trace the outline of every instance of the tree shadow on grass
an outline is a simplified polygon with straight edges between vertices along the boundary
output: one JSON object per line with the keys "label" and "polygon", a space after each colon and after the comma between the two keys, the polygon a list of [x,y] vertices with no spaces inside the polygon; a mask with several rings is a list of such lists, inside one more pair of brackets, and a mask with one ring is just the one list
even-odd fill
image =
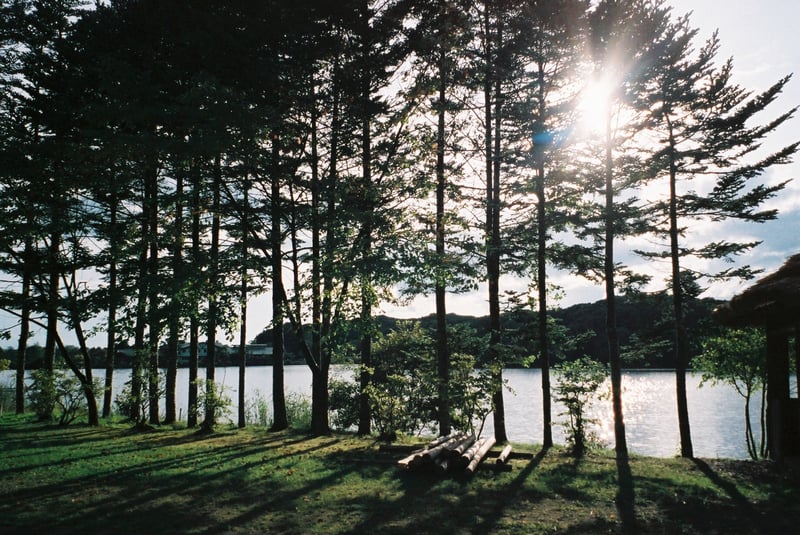
{"label": "tree shadow on grass", "polygon": [[[509,498],[517,496],[521,489],[524,483],[531,474],[540,464],[550,449],[544,446],[512,480],[504,492]],[[474,533],[491,533],[493,529],[504,515],[510,500],[497,500],[493,507],[484,514],[482,520],[475,525]]]}
{"label": "tree shadow on grass", "polygon": [[734,502],[737,506],[741,508],[751,516],[755,514],[752,506],[745,496],[739,490],[733,482],[724,479],[718,474],[704,461],[695,457],[692,461],[704,475],[718,487],[724,491]]}
{"label": "tree shadow on grass", "polygon": [[621,521],[623,533],[639,533],[636,522],[635,503],[635,492],[633,476],[627,455],[617,455],[616,460],[618,483],[618,488],[616,498],[616,505],[619,517]]}

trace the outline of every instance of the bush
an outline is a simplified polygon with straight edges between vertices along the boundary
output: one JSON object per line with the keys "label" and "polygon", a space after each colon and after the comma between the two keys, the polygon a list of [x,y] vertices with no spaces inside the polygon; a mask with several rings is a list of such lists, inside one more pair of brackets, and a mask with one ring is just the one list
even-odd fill
{"label": "bush", "polygon": [[[59,425],[67,425],[76,419],[80,413],[86,410],[86,396],[83,386],[78,378],[68,371],[60,369],[50,372],[44,369],[39,369],[32,372],[32,382],[28,390],[28,396],[32,407],[41,420],[51,420],[57,415]],[[103,388],[96,382],[92,389],[96,392]]]}
{"label": "bush", "polygon": [[312,417],[311,402],[310,397],[291,392],[286,395],[286,400],[287,419],[290,426],[295,429],[300,430],[310,430]]}
{"label": "bush", "polygon": [[590,445],[597,442],[595,435],[587,431],[587,424],[597,423],[593,419],[587,419],[585,415],[586,409],[591,402],[595,398],[600,387],[605,381],[608,374],[607,366],[588,357],[584,357],[572,362],[566,362],[557,366],[553,370],[558,381],[555,387],[556,400],[564,404],[567,410],[560,415],[569,416],[567,420],[561,423],[566,429],[566,440],[571,445],[573,455],[579,456],[583,454]]}
{"label": "bush", "polygon": [[12,411],[16,410],[15,388],[10,384],[0,384],[0,417],[7,411]]}
{"label": "bush", "polygon": [[358,425],[359,421],[360,403],[360,385],[354,381],[343,378],[332,378],[329,382],[329,406],[331,414],[331,422],[334,428],[341,430],[348,430]]}
{"label": "bush", "polygon": [[224,386],[220,383],[213,382],[209,383],[201,379],[197,379],[198,399],[197,398],[198,418],[201,421],[205,420],[207,410],[213,410],[214,422],[219,422],[225,419],[230,419],[232,412],[232,399],[226,394]]}
{"label": "bush", "polygon": [[[149,414],[150,402],[150,397],[147,391],[149,384],[149,369],[143,368],[140,372],[141,390],[138,394],[134,395],[133,388],[133,376],[125,383],[121,392],[119,392],[115,398],[115,404],[119,413],[127,418],[131,421],[138,427],[143,427],[146,423]],[[157,390],[158,398],[162,399],[165,389],[165,378],[159,373]]]}
{"label": "bush", "polygon": [[271,411],[268,401],[260,391],[255,391],[253,395],[247,399],[245,413],[246,421],[262,427],[268,427],[272,424]]}

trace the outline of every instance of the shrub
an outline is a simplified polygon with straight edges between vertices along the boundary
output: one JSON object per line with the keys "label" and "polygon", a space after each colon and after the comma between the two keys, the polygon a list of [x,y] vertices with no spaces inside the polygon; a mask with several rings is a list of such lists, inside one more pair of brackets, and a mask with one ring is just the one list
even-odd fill
{"label": "shrub", "polygon": [[246,421],[250,422],[256,425],[264,427],[269,427],[272,422],[270,407],[268,401],[260,391],[256,390],[252,396],[248,397],[245,412]]}
{"label": "shrub", "polygon": [[[52,373],[44,369],[40,369],[32,372],[32,382],[28,390],[28,394],[31,405],[39,418],[45,420],[51,420],[54,416],[58,416],[59,425],[67,425],[76,419],[80,413],[86,410],[86,396],[83,386],[78,378],[68,371],[61,369],[54,370]],[[102,388],[97,382],[93,387],[95,392]]]}
{"label": "shrub", "polygon": [[28,388],[27,394],[31,408],[40,420],[45,421],[49,421],[53,419],[55,406],[55,373],[45,369],[39,369],[33,371],[31,375],[31,383]]}
{"label": "shrub", "polygon": [[287,419],[290,426],[295,429],[300,430],[305,430],[310,429],[312,416],[311,401],[309,397],[301,394],[291,392],[286,395],[285,402],[286,400]]}
{"label": "shrub", "polygon": [[2,416],[6,410],[11,411],[16,410],[15,388],[10,384],[0,384],[0,416]]}
{"label": "shrub", "polygon": [[[149,369],[142,369],[140,373],[141,389],[138,395],[134,395],[132,386],[133,382],[133,378],[129,379],[115,398],[115,404],[117,408],[117,412],[130,420],[138,427],[143,427],[146,423],[149,414],[150,402],[150,398],[146,390],[149,384]],[[157,391],[157,396],[160,400],[163,396],[165,388],[165,378],[159,373]]]}
{"label": "shrub", "polygon": [[198,398],[197,402],[198,410],[198,419],[202,421],[205,417],[207,410],[212,410],[214,415],[214,422],[219,422],[225,419],[230,419],[232,412],[232,399],[226,394],[224,384],[213,382],[209,383],[202,379],[197,379]]}
{"label": "shrub", "polygon": [[557,366],[553,370],[558,381],[555,387],[556,400],[564,404],[567,412],[560,414],[569,417],[566,421],[561,423],[566,429],[566,440],[571,446],[573,455],[579,456],[583,454],[589,446],[597,441],[594,434],[587,432],[587,424],[597,423],[592,419],[587,419],[585,415],[587,407],[596,396],[600,386],[604,383],[608,373],[607,366],[588,357],[584,357],[572,362],[566,362]]}
{"label": "shrub", "polygon": [[343,378],[336,377],[329,380],[329,406],[331,414],[331,422],[334,428],[341,430],[348,430],[357,425],[359,421],[360,401],[360,385],[354,381]]}

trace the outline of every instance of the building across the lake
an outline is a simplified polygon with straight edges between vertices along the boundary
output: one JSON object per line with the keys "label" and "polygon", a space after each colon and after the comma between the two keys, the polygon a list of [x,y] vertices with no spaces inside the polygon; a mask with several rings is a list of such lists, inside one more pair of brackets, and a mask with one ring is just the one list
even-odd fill
{"label": "building across the lake", "polygon": [[[268,344],[246,344],[246,360],[249,365],[266,365],[272,363],[273,347]],[[215,362],[220,366],[238,365],[239,361],[238,355],[239,348],[216,343]],[[181,341],[178,346],[177,363],[179,367],[188,367],[191,347],[191,343]],[[135,352],[134,348],[121,348],[117,349],[118,366],[128,366],[132,363]],[[198,342],[198,361],[201,366],[205,365],[208,352],[208,344],[204,342]],[[166,367],[166,346],[162,346],[159,351],[160,366]]]}
{"label": "building across the lake", "polygon": [[[263,344],[246,344],[246,357],[249,364],[264,364],[269,360],[270,362],[273,353],[273,349],[271,345]],[[216,358],[221,362],[225,362],[238,356],[238,347],[231,347],[220,344],[216,344]],[[178,365],[188,365],[191,346],[189,343],[181,343],[178,348]],[[198,343],[198,359],[200,363],[204,363],[208,353],[208,345],[205,341]]]}

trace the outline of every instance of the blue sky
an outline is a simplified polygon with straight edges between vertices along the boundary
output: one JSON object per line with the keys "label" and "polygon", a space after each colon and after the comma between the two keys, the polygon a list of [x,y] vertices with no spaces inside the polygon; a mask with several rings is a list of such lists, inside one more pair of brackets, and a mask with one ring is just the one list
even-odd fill
{"label": "blue sky", "polygon": [[[800,51],[797,24],[800,19],[800,0],[670,0],[676,14],[692,12],[691,23],[700,29],[700,36],[704,39],[718,29],[721,42],[719,61],[733,56],[736,82],[754,91],[766,89],[780,78],[797,70],[800,65]],[[727,238],[756,238],[764,241],[745,261],[767,271],[775,270],[790,255],[800,251],[800,162],[770,171],[764,179],[771,183],[795,178],[772,204],[781,214],[778,220],[760,225],[727,224],[697,230],[705,236],[723,236]],[[559,305],[566,306],[576,303],[596,300],[603,298],[603,289],[577,277],[560,274],[555,280],[565,288],[565,298]],[[477,293],[448,296],[448,312],[482,316],[488,312],[486,289],[483,285]],[[248,334],[251,339],[268,324],[271,318],[269,293],[253,300],[249,308]],[[765,143],[764,151],[774,150],[800,139],[800,118],[793,118]],[[417,317],[434,313],[433,297],[419,298],[404,308],[384,306],[382,312],[401,317]],[[766,120],[800,103],[800,72],[765,116]],[[706,295],[727,299],[748,285],[735,283],[715,285]],[[506,279],[500,291],[524,289],[524,281]],[[13,324],[14,320],[0,311],[0,327]],[[74,344],[74,337],[62,327],[65,342]],[[102,338],[90,339],[90,345],[103,345]],[[43,335],[38,332],[33,341],[43,343]],[[16,339],[1,345],[16,345]],[[655,273],[656,278],[661,279],[663,274]],[[625,256],[624,245],[620,253]]]}

